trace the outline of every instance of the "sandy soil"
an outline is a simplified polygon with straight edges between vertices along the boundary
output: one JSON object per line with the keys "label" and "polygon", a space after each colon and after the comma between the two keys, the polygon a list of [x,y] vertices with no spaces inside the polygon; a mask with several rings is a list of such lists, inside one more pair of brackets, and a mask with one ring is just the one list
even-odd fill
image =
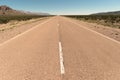
{"label": "sandy soil", "polygon": [[75,21],[78,22],[84,26],[85,27],[87,27],[98,32],[103,34],[118,41],[120,41],[120,29],[113,28],[106,26],[100,25],[96,23],[91,23],[77,20]]}
{"label": "sandy soil", "polygon": [[44,19],[48,19],[46,18],[41,18],[37,19],[34,19],[26,21],[12,21],[6,24],[0,24],[0,43],[2,43],[17,35],[24,32],[25,31],[35,26],[36,25],[37,25],[44,21]]}

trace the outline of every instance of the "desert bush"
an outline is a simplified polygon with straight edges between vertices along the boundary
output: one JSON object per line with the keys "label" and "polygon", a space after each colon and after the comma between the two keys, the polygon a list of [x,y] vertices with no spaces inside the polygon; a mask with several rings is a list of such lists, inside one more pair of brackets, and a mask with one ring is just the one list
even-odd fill
{"label": "desert bush", "polygon": [[45,17],[47,16],[34,15],[13,15],[15,16],[11,15],[5,15],[7,16],[0,15],[0,24],[7,23],[12,20],[14,20],[23,21],[32,19],[37,18]]}
{"label": "desert bush", "polygon": [[[110,25],[113,26],[111,27],[116,26],[115,23],[119,23],[120,21],[120,15],[70,15],[65,17],[75,18],[80,20],[91,21],[95,22],[96,21],[100,23],[101,23],[101,21],[105,22],[101,24]],[[111,24],[112,24],[113,25],[111,25]]]}

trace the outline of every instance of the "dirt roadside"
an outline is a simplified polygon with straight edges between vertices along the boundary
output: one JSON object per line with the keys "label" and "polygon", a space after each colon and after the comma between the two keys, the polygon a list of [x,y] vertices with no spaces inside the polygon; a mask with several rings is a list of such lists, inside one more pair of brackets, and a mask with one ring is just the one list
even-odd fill
{"label": "dirt roadside", "polygon": [[[100,25],[96,23],[83,22],[85,21],[75,20],[76,22],[80,23],[82,25],[85,27],[89,28],[116,40],[118,41],[120,41],[120,29],[112,28],[108,26],[103,26],[103,25]],[[73,19],[74,20],[74,19]]]}
{"label": "dirt roadside", "polygon": [[49,18],[40,18],[38,19],[33,19],[26,21],[12,21],[6,24],[0,24],[0,44],[4,42],[17,35],[22,33],[31,28],[34,27],[34,26],[39,24],[45,20]]}

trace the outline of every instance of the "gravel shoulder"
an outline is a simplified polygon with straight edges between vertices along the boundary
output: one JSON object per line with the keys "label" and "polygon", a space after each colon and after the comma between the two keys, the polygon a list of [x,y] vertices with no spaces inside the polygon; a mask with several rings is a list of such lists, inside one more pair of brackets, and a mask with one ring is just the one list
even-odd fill
{"label": "gravel shoulder", "polygon": [[33,19],[26,21],[12,21],[6,24],[0,24],[0,44],[16,36],[17,35],[22,33],[35,26],[36,25],[40,24],[41,23],[46,19],[49,19],[47,18],[40,18],[38,19]]}
{"label": "gravel shoulder", "polygon": [[120,29],[118,29],[107,26],[100,25],[96,23],[91,23],[78,20],[76,20],[74,21],[78,22],[85,27],[89,28],[100,33],[105,35],[118,41],[120,41]]}

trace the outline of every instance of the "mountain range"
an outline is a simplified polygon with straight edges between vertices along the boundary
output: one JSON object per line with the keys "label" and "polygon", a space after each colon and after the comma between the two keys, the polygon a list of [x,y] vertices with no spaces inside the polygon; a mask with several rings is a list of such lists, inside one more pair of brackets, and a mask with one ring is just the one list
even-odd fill
{"label": "mountain range", "polygon": [[113,11],[109,12],[104,12],[92,14],[93,15],[120,15],[120,11]]}
{"label": "mountain range", "polygon": [[[0,8],[0,15],[51,15],[47,13],[37,12],[32,12],[28,11],[18,10],[13,9],[10,7],[5,5],[1,5]],[[120,11],[114,11],[110,12],[105,12],[90,14],[93,15],[120,15]]]}
{"label": "mountain range", "polygon": [[0,8],[0,15],[50,15],[48,13],[34,12],[24,11],[20,10],[16,10],[9,7],[5,5],[1,5]]}

